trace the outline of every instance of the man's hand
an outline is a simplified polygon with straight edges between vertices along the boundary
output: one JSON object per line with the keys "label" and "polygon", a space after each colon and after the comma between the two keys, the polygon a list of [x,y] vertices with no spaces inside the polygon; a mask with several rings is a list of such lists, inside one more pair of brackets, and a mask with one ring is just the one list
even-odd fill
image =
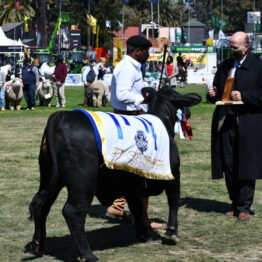
{"label": "man's hand", "polygon": [[84,86],[85,85],[87,87],[91,87],[92,83],[88,82],[85,82]]}
{"label": "man's hand", "polygon": [[242,101],[241,93],[238,91],[232,91],[231,95],[231,99],[234,101]]}
{"label": "man's hand", "polygon": [[213,88],[208,88],[208,95],[211,97],[215,97],[216,95],[216,87],[211,87]]}
{"label": "man's hand", "polygon": [[141,103],[147,104],[151,102],[152,98],[156,92],[157,91],[153,88],[149,87],[144,87],[146,88],[142,88],[141,91],[142,94],[144,98],[144,101]]}

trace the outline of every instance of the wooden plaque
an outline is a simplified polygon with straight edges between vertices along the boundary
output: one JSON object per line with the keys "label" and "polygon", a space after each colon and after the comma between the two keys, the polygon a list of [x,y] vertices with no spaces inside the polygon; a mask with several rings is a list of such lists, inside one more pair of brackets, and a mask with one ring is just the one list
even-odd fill
{"label": "wooden plaque", "polygon": [[226,101],[230,101],[231,100],[230,96],[233,89],[234,81],[235,78],[233,77],[228,77],[226,80],[226,81],[223,94],[221,101],[226,102]]}

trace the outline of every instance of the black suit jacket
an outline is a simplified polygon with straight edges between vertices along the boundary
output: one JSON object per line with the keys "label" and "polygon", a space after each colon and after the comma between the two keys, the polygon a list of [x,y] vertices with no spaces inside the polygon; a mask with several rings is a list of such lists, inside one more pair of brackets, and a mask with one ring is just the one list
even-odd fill
{"label": "black suit jacket", "polygon": [[[239,177],[242,179],[262,179],[262,98],[262,62],[251,54],[248,54],[242,65],[237,71],[235,77],[235,86],[236,90],[240,91],[244,105],[233,106],[238,108],[239,137]],[[225,106],[221,105],[215,108],[212,121],[211,140],[211,152],[212,174],[212,179],[223,178],[223,170],[221,144],[221,131],[220,127],[221,121],[225,115]],[[214,79],[213,85],[217,87],[216,97],[214,98],[206,97],[209,101],[214,103],[221,99],[228,74],[230,70],[234,65],[234,59],[226,59],[219,67]]]}

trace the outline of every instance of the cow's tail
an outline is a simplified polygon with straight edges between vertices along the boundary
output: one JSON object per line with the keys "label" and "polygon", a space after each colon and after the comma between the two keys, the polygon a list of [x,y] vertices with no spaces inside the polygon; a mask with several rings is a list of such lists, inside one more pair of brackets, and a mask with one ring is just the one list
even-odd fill
{"label": "cow's tail", "polygon": [[40,184],[38,192],[35,195],[29,205],[29,212],[30,214],[29,219],[32,220],[37,211],[41,209],[44,205],[48,203],[48,201],[52,201],[57,193],[59,175],[58,170],[57,158],[56,157],[54,136],[55,130],[59,123],[62,118],[63,111],[54,113],[49,119],[43,135],[41,144],[39,157],[40,175]]}

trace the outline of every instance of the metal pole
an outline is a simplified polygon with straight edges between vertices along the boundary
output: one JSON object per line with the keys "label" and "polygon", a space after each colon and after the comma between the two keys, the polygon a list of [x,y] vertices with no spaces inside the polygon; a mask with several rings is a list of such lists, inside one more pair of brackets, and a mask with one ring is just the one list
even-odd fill
{"label": "metal pole", "polygon": [[[153,23],[153,3],[151,2],[151,22],[152,22],[151,24],[152,24],[152,38],[154,38],[154,23]],[[152,23],[153,23],[153,24]]]}
{"label": "metal pole", "polygon": [[188,42],[190,45],[190,33],[191,19],[191,8],[189,8],[189,18],[188,31]]}
{"label": "metal pole", "polygon": [[[255,42],[256,28],[256,21],[254,21],[253,24],[253,34],[254,40]],[[255,0],[253,2],[253,10],[255,13]]]}
{"label": "metal pole", "polygon": [[158,27],[160,24],[160,6],[159,2],[161,1],[156,2],[158,3]]}
{"label": "metal pole", "polygon": [[[221,20],[223,20],[223,0],[221,0]],[[223,52],[224,54],[223,49],[223,45],[221,48],[221,53],[222,59],[220,60],[224,60],[224,56]]]}
{"label": "metal pole", "polygon": [[[59,55],[61,51],[61,26],[60,24],[59,33],[59,37],[58,50]],[[62,6],[61,8],[62,4],[62,0],[60,0],[59,7],[59,19],[61,19],[61,10]]]}
{"label": "metal pole", "polygon": [[15,22],[14,30],[14,43],[13,50],[14,60],[14,64],[13,71],[14,69],[14,74],[15,76],[16,66],[16,61],[15,48],[16,34],[16,10],[17,6],[15,4],[14,13],[14,24]]}
{"label": "metal pole", "polygon": [[161,72],[160,77],[158,89],[158,91],[161,87],[163,74],[166,61],[167,47],[169,46],[166,44],[164,45],[163,58]]}
{"label": "metal pole", "polygon": [[[87,28],[87,41],[88,39],[87,43],[88,47],[87,45],[88,50],[90,50],[90,22],[89,20],[89,24]],[[90,0],[88,0],[88,15],[90,20],[90,14],[91,16],[90,11]]]}
{"label": "metal pole", "polygon": [[124,29],[125,17],[124,18],[125,14],[125,4],[123,1],[122,12],[122,49],[123,47],[124,37],[125,37],[124,33]]}

